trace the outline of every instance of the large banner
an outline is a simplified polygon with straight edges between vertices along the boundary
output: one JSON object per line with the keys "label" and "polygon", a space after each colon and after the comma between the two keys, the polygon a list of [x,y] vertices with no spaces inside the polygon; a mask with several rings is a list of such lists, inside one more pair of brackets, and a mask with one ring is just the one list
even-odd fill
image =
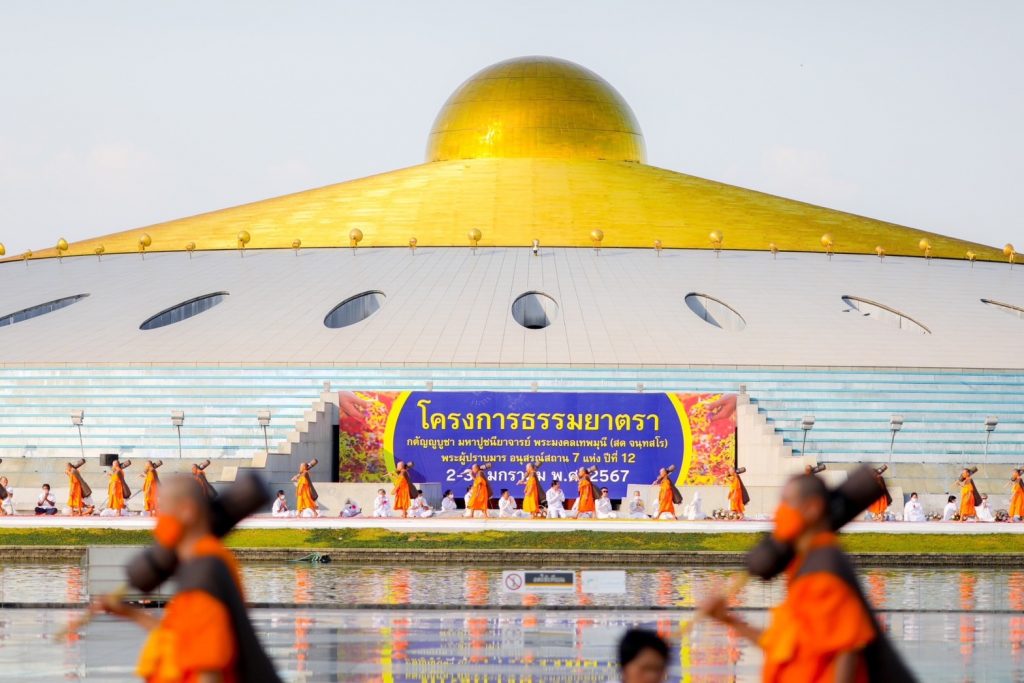
{"label": "large banner", "polygon": [[340,480],[354,482],[386,482],[397,461],[413,462],[413,481],[439,482],[461,496],[469,485],[468,468],[474,464],[491,464],[488,476],[497,488],[509,488],[518,495],[516,486],[528,462],[542,463],[538,477],[546,488],[552,480],[573,481],[579,468],[597,466],[596,484],[608,487],[611,498],[625,497],[627,484],[652,484],[660,468],[675,465],[678,485],[719,485],[735,462],[735,394],[475,392],[381,392],[349,391],[340,393]]}

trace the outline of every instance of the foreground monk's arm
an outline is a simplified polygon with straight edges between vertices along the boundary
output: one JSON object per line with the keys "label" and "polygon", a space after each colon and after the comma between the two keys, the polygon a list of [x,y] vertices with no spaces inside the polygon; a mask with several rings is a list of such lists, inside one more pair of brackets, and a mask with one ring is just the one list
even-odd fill
{"label": "foreground monk's arm", "polygon": [[730,627],[743,637],[755,643],[759,641],[762,635],[762,631],[754,627],[728,610],[729,595],[719,594],[707,598],[698,608],[698,615],[703,615]]}
{"label": "foreground monk's arm", "polygon": [[144,610],[127,605],[116,595],[106,595],[94,601],[93,610],[99,612],[104,612],[124,618],[135,623],[145,630],[150,631],[159,626],[159,620]]}

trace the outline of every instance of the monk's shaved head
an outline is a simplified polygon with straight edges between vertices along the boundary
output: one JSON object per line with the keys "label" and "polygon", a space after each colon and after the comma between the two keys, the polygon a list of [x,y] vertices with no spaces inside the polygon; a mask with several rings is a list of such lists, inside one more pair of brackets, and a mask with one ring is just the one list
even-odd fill
{"label": "monk's shaved head", "polygon": [[828,490],[824,482],[818,477],[808,474],[801,474],[791,478],[787,485],[793,492],[796,499],[802,502],[812,499],[828,500]]}
{"label": "monk's shaved head", "polygon": [[198,481],[186,474],[175,474],[163,479],[160,491],[160,498],[161,508],[171,512],[184,506],[194,506],[204,519],[209,516],[209,501]]}

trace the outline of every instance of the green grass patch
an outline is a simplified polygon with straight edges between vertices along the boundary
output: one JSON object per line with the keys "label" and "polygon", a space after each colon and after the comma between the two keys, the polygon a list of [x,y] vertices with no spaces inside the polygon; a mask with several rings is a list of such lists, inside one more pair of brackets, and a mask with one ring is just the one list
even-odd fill
{"label": "green grass patch", "polygon": [[[692,551],[744,552],[758,540],[758,534],[728,533],[631,533],[588,530],[561,532],[524,532],[493,529],[469,533],[400,532],[374,528],[357,529],[245,529],[234,532],[227,539],[228,545],[238,548],[381,549],[409,550],[424,549],[463,551],[468,550],[515,550]],[[951,554],[983,554],[1024,553],[1024,541],[1021,537],[996,534],[949,535],[941,534],[926,535],[866,533],[842,536],[844,548],[853,553]],[[0,529],[0,546],[19,546],[143,545],[152,541],[149,531],[77,529]]]}

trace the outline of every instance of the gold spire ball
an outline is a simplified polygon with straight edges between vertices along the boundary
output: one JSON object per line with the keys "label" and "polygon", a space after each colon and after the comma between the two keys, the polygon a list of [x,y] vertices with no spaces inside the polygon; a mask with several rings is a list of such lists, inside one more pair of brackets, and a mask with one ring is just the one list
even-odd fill
{"label": "gold spire ball", "polygon": [[523,57],[504,61],[482,69],[462,84],[448,99],[436,117],[428,139],[427,162],[491,158],[545,158],[623,161],[644,163],[646,157],[643,137],[637,120],[626,101],[610,84],[593,72],[569,61],[548,57]]}

